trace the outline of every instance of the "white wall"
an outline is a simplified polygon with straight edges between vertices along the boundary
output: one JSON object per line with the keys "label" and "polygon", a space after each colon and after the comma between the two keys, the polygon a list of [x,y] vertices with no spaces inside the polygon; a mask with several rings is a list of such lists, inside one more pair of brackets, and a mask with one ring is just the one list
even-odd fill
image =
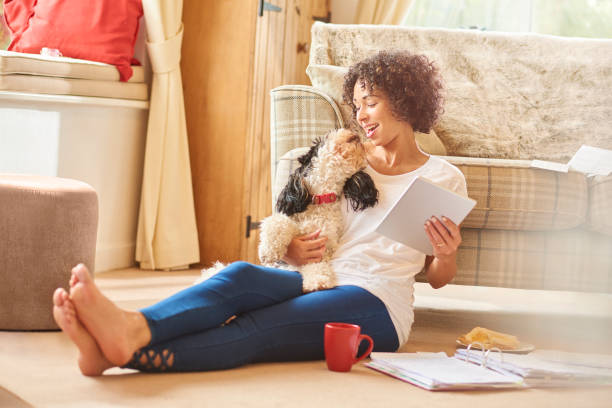
{"label": "white wall", "polygon": [[8,173],[15,172],[51,176],[57,175],[59,145],[60,141],[60,112],[24,108],[6,107],[0,100],[0,117],[1,121],[0,138],[0,173]]}
{"label": "white wall", "polygon": [[353,24],[355,17],[358,4],[359,0],[331,0],[330,4],[331,14],[331,23],[338,24]]}

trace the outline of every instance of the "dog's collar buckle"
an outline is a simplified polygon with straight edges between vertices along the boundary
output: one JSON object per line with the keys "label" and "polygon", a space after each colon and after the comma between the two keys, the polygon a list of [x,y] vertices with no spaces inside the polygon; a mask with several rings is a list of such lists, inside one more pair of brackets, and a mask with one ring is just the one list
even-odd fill
{"label": "dog's collar buckle", "polygon": [[337,198],[336,194],[332,192],[333,193],[329,193],[317,195],[313,196],[312,202],[315,204],[334,203],[337,199]]}

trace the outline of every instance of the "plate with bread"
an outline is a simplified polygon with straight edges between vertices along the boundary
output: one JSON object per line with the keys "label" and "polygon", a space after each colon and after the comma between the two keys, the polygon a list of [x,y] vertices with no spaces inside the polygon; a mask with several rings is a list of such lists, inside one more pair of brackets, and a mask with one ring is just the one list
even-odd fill
{"label": "plate with bread", "polygon": [[467,347],[471,345],[471,349],[483,350],[494,349],[498,349],[505,353],[512,353],[523,354],[531,352],[535,349],[534,345],[521,342],[517,337],[509,334],[503,333],[480,327],[476,327],[468,333],[458,337],[456,341],[459,347]]}

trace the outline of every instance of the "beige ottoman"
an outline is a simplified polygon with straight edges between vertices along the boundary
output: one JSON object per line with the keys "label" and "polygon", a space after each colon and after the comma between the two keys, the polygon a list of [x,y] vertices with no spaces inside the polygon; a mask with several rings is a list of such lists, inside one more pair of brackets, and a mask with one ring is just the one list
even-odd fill
{"label": "beige ottoman", "polygon": [[81,262],[93,271],[94,267],[98,212],[98,203],[96,191],[86,183],[74,180],[51,177],[0,173],[0,330],[41,330],[58,329],[52,317],[52,294],[57,287],[68,288],[71,267]]}

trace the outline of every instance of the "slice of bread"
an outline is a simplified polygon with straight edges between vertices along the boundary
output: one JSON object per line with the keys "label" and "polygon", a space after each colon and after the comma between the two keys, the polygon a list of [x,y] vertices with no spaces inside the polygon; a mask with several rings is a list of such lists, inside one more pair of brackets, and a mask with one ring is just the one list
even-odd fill
{"label": "slice of bread", "polygon": [[485,349],[488,349],[496,347],[502,350],[513,350],[519,347],[520,343],[516,336],[498,332],[488,329],[480,327],[476,327],[468,333],[459,337],[458,340],[464,344],[467,345],[474,343],[481,343]]}

